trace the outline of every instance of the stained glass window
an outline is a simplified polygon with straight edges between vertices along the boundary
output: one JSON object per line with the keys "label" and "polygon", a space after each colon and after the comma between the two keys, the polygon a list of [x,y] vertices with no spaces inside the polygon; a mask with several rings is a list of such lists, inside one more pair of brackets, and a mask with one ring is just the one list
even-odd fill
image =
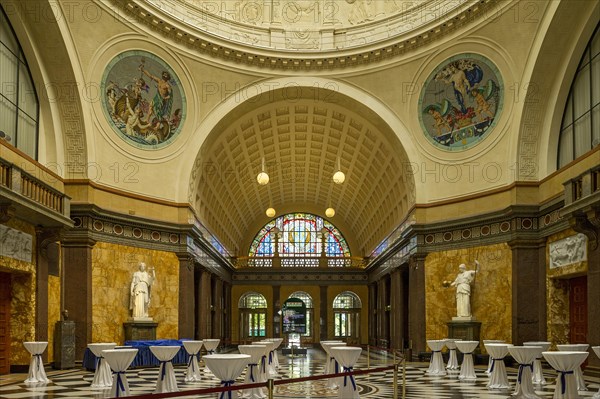
{"label": "stained glass window", "polygon": [[316,215],[305,213],[291,213],[279,217],[266,224],[257,234],[250,247],[249,256],[273,256],[275,252],[275,236],[276,232],[280,233],[278,252],[281,256],[298,257],[317,257],[321,255],[323,242],[321,238],[325,234],[325,256],[330,257],[347,257],[351,256],[348,246],[340,231],[328,221]]}

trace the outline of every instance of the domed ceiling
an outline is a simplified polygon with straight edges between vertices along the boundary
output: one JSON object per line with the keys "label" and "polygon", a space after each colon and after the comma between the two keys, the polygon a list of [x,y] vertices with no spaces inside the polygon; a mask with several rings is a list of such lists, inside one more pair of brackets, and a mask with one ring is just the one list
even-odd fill
{"label": "domed ceiling", "polygon": [[232,61],[272,68],[325,70],[342,66],[359,65],[390,58],[431,42],[467,23],[494,15],[503,4],[497,0],[217,0],[104,0],[122,9],[130,16],[160,33],[192,49]]}

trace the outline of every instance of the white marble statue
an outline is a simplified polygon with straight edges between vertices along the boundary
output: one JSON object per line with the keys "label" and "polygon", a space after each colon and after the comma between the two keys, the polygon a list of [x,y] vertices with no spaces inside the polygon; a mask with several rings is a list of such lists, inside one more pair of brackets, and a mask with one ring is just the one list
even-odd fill
{"label": "white marble statue", "polygon": [[132,316],[134,319],[148,319],[148,311],[151,295],[151,287],[155,279],[155,272],[153,267],[149,269],[150,273],[146,271],[146,265],[143,261],[138,264],[139,270],[134,273],[133,276],[130,289],[131,296],[130,301],[130,308],[132,311]]}
{"label": "white marble statue", "polygon": [[461,263],[459,266],[459,272],[455,280],[449,286],[456,286],[457,317],[472,317],[470,304],[471,288],[471,284],[474,280],[476,275],[479,271],[480,266],[479,262],[475,259],[475,270],[467,270],[466,265]]}

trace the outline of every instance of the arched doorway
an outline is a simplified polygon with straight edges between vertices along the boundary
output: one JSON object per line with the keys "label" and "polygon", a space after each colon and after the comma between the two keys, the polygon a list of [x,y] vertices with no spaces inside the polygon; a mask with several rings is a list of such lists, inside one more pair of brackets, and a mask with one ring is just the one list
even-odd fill
{"label": "arched doorway", "polygon": [[258,340],[266,337],[267,317],[267,302],[264,296],[255,292],[248,292],[241,297],[238,304],[240,321],[239,323],[240,329],[239,333],[240,341],[243,342]]}
{"label": "arched doorway", "polygon": [[350,291],[345,291],[336,296],[333,302],[334,324],[334,338],[339,339],[344,339],[349,343],[356,343],[360,342],[360,313],[362,306],[360,299],[356,294]]}

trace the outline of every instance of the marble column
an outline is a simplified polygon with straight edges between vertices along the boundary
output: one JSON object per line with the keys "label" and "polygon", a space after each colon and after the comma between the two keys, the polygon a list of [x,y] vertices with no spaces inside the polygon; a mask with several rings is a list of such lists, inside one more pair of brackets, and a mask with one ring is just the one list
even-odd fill
{"label": "marble column", "polygon": [[232,310],[231,303],[231,284],[225,281],[223,283],[223,307],[224,305],[223,314],[223,326],[224,330],[223,332],[223,336],[227,342],[231,342],[231,308]]}
{"label": "marble column", "polygon": [[403,344],[406,338],[407,324],[406,320],[408,308],[407,287],[405,287],[404,275],[408,273],[402,268],[397,268],[390,275],[391,280],[390,299],[391,308],[389,313],[390,315],[390,344],[392,348],[399,349],[403,349]]}
{"label": "marble column", "polygon": [[512,341],[516,343],[545,340],[547,332],[546,327],[546,266],[545,239],[537,240],[516,239],[508,243],[512,251]]}
{"label": "marble column", "polygon": [[[36,311],[35,320],[35,341],[48,341],[48,329],[49,325],[48,316],[48,277],[49,253],[48,249],[50,245],[60,240],[61,229],[52,228],[36,227],[36,253],[37,257],[36,262],[36,301],[38,305],[35,307]],[[44,361],[47,361],[47,350],[43,355]],[[58,254],[53,255],[58,256]]]}
{"label": "marble column", "polygon": [[82,359],[88,342],[92,342],[92,249],[96,241],[87,237],[72,237],[66,236],[62,243],[62,269],[64,274],[63,285],[63,309],[68,311],[69,319],[75,322],[75,359]]}
{"label": "marble column", "polygon": [[368,319],[369,337],[368,341],[369,345],[376,346],[377,344],[378,331],[377,326],[377,282],[368,285],[369,305]]}
{"label": "marble column", "polygon": [[328,301],[327,286],[320,286],[320,303],[319,316],[320,336],[320,340],[323,341],[328,339],[328,319],[327,312],[330,305]]}
{"label": "marble column", "polygon": [[386,311],[386,307],[389,302],[388,295],[387,284],[387,280],[390,276],[384,275],[378,282],[377,314],[378,338],[377,346],[383,347],[387,347],[389,343],[388,312]]}
{"label": "marble column", "polygon": [[[591,346],[600,345],[600,307],[594,305],[600,303],[600,204],[596,201],[595,207],[592,206],[583,213],[576,214],[570,221],[573,228],[578,232],[585,234],[588,238],[587,255],[588,262],[587,285],[588,320],[587,341]],[[600,367],[600,361],[595,355],[588,357],[588,366]]]}
{"label": "marble column", "polygon": [[194,339],[195,314],[194,287],[194,261],[188,254],[182,254],[178,255],[179,263],[179,285],[178,324],[179,338]]}
{"label": "marble column", "polygon": [[269,329],[269,324],[273,324],[272,332],[272,336],[277,338],[281,337],[280,324],[273,321],[275,317],[281,309],[281,285],[272,285],[273,295],[273,313],[270,320],[267,313],[267,332]]}
{"label": "marble column", "polygon": [[212,331],[211,324],[211,306],[212,304],[211,274],[208,270],[201,268],[199,279],[199,288],[197,292],[197,300],[198,308],[196,313],[197,321],[197,330],[199,339],[216,338],[211,336]]}
{"label": "marble column", "polygon": [[413,357],[426,350],[426,315],[425,304],[426,300],[425,289],[425,254],[415,254],[409,258],[409,293],[408,297],[409,307],[408,327],[409,333],[409,347],[412,351]]}
{"label": "marble column", "polygon": [[223,280],[215,276],[214,281],[213,303],[212,301],[213,307],[212,332],[212,336],[222,338],[223,336]]}

